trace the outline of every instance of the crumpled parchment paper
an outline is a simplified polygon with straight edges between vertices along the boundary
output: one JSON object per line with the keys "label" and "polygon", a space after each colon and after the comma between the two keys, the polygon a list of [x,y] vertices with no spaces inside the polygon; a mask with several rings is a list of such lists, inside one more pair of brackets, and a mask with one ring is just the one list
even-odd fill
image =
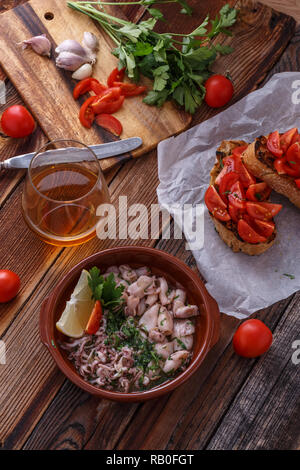
{"label": "crumpled parchment paper", "polygon": [[[211,169],[215,162],[215,152],[222,140],[240,139],[251,142],[258,136],[267,134],[277,129],[281,133],[292,127],[297,127],[300,131],[300,72],[285,72],[274,75],[264,87],[250,94],[223,112],[177,136],[161,142],[158,147],[158,167],[160,184],[157,189],[159,203],[166,208],[175,204],[204,204],[204,195],[209,183]],[[283,209],[275,218],[278,233],[276,243],[262,255],[251,257],[242,253],[235,253],[219,238],[205,206],[204,215],[204,246],[199,250],[193,251],[199,270],[207,281],[206,287],[219,304],[220,311],[238,318],[244,318],[256,311],[287,297],[300,289],[300,211],[284,197],[272,192],[271,201],[283,204]]]}

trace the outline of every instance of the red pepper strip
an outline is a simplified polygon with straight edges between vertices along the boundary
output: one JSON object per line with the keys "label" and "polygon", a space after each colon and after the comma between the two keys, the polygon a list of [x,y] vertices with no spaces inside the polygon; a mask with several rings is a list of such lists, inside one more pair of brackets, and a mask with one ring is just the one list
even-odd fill
{"label": "red pepper strip", "polygon": [[73,96],[75,100],[79,98],[79,96],[80,96],[90,91],[92,91],[97,95],[107,89],[107,87],[100,83],[97,79],[90,77],[87,78],[78,82],[73,91]]}
{"label": "red pepper strip", "polygon": [[100,126],[117,136],[120,136],[123,130],[122,125],[118,119],[113,116],[109,114],[99,114],[96,118],[96,123]]}
{"label": "red pepper strip", "polygon": [[124,78],[125,72],[125,67],[119,70],[118,68],[113,69],[107,80],[107,83],[108,87],[112,87],[114,86],[114,82],[122,82]]}
{"label": "red pepper strip", "polygon": [[91,128],[92,125],[95,117],[95,114],[91,106],[91,105],[95,99],[95,96],[91,96],[83,103],[80,109],[79,116],[80,121],[83,126],[87,128]]}
{"label": "red pepper strip", "polygon": [[134,84],[130,83],[114,82],[114,86],[122,88],[121,89],[121,94],[125,96],[126,97],[132,96],[136,96],[141,94],[147,90],[146,86],[138,86]]}

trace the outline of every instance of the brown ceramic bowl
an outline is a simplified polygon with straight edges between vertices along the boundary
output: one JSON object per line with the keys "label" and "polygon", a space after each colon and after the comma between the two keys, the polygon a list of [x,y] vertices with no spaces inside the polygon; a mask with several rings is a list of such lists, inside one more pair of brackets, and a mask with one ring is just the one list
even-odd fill
{"label": "brown ceramic bowl", "polygon": [[[220,315],[217,303],[208,293],[203,283],[195,273],[185,264],[170,254],[151,248],[128,246],[108,249],[90,256],[75,266],[58,284],[42,305],[40,313],[40,334],[42,342],[47,346],[55,362],[62,372],[75,384],[85,391],[102,398],[125,402],[144,401],[149,399],[156,398],[173,390],[190,378],[193,373],[198,369],[208,352],[219,339],[219,331]],[[73,365],[67,358],[66,352],[60,348],[59,343],[65,337],[56,329],[55,325],[61,314],[78,280],[82,268],[89,269],[95,265],[100,268],[105,269],[112,265],[120,265],[127,264],[133,267],[149,266],[155,274],[164,275],[173,286],[182,287],[187,291],[187,296],[191,304],[201,305],[201,314],[196,319],[196,328],[192,359],[186,370],[173,379],[150,390],[139,392],[125,393],[109,391],[98,388],[88,383],[78,374]]]}

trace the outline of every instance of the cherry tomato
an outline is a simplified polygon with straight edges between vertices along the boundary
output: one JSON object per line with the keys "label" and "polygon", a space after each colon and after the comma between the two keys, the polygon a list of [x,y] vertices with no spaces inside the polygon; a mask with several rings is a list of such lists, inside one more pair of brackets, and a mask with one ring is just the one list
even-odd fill
{"label": "cherry tomato", "polygon": [[243,219],[239,219],[237,227],[238,229],[238,233],[241,239],[248,243],[255,244],[260,243],[264,243],[267,239],[267,238],[260,235],[252,228],[250,224]]}
{"label": "cherry tomato", "polygon": [[248,148],[248,145],[244,145],[246,146],[240,146],[236,147],[232,150],[232,154],[235,155],[241,156],[244,151]]}
{"label": "cherry tomato", "polygon": [[79,98],[79,96],[80,96],[90,91],[92,91],[97,95],[101,94],[101,93],[107,89],[107,87],[99,82],[97,79],[91,77],[87,77],[89,78],[84,79],[77,83],[73,91],[73,96],[75,100]]}
{"label": "cherry tomato", "polygon": [[107,83],[108,87],[112,87],[114,86],[114,82],[122,82],[124,78],[125,72],[125,67],[119,70],[117,67],[111,72],[107,80]]}
{"label": "cherry tomato", "polygon": [[290,146],[296,134],[297,137],[298,132],[297,128],[292,128],[283,134],[280,138],[280,146],[284,154]]}
{"label": "cherry tomato", "polygon": [[274,167],[279,175],[285,174],[295,178],[300,177],[300,165],[294,164],[288,164],[285,158],[279,158],[274,161]]}
{"label": "cherry tomato", "polygon": [[279,132],[277,131],[275,131],[269,135],[267,141],[267,147],[270,152],[276,157],[280,157],[283,155],[283,151],[280,147],[280,139]]}
{"label": "cherry tomato", "polygon": [[246,204],[246,208],[247,212],[252,218],[261,220],[265,221],[270,220],[282,209],[282,205],[278,204],[269,203],[263,202],[258,203],[256,202],[248,202],[247,200]]}
{"label": "cherry tomato", "polygon": [[16,138],[21,138],[25,137],[29,135],[34,131],[35,127],[35,122],[32,116],[29,112],[24,106],[20,105],[13,105],[6,109],[3,113],[1,119],[1,126],[5,134],[11,137]]}
{"label": "cherry tomato", "polygon": [[300,179],[295,179],[295,183],[300,190]]}
{"label": "cherry tomato", "polygon": [[219,184],[219,193],[224,202],[227,203],[229,193],[233,184],[237,182],[239,178],[239,175],[235,172],[229,172],[223,176]]}
{"label": "cherry tomato", "polygon": [[238,209],[242,211],[246,209],[245,201],[245,197],[244,190],[239,180],[232,185],[229,195],[228,193],[228,199],[229,203]]}
{"label": "cherry tomato", "polygon": [[275,229],[275,225],[274,222],[270,221],[264,221],[257,219],[252,219],[250,223],[257,233],[262,236],[268,238],[272,235]]}
{"label": "cherry tomato", "polygon": [[19,276],[15,273],[9,270],[4,269],[6,270],[0,270],[0,303],[4,303],[9,301],[14,298],[17,294],[20,288],[20,280]]}
{"label": "cherry tomato", "polygon": [[206,81],[204,85],[206,89],[205,100],[208,106],[215,108],[221,107],[227,104],[231,99],[234,93],[234,89],[232,83],[229,79],[222,75],[217,75],[212,76]]}
{"label": "cherry tomato", "polygon": [[217,177],[215,181],[216,185],[220,185],[221,181],[226,174],[235,170],[234,158],[233,155],[229,155],[231,156],[226,157],[222,160],[223,166],[222,170],[221,171]]}
{"label": "cherry tomato", "polygon": [[117,136],[120,136],[123,130],[122,125],[118,119],[113,116],[109,114],[99,114],[96,118],[96,120],[97,124]]}
{"label": "cherry tomato", "polygon": [[223,200],[221,198],[214,186],[209,186],[205,194],[205,202],[208,209],[212,214],[214,217],[222,221],[229,221],[230,219],[230,215],[228,214],[227,207]]}
{"label": "cherry tomato", "polygon": [[264,323],[257,319],[250,319],[245,321],[239,326],[234,335],[233,340],[233,347],[236,353],[241,356],[250,358],[257,357],[267,352],[271,345],[273,339],[271,330],[267,327]]}
{"label": "cherry tomato", "polygon": [[117,86],[121,88],[121,94],[126,97],[135,96],[139,95],[143,93],[147,90],[146,86],[138,86],[135,84],[130,83],[114,82],[113,86]]}
{"label": "cherry tomato", "polygon": [[95,114],[105,113],[110,114],[116,112],[122,105],[124,101],[124,97],[121,97],[121,89],[118,87],[114,87],[106,90],[101,96],[95,97],[95,99],[91,106]]}
{"label": "cherry tomato", "polygon": [[297,165],[300,166],[300,143],[298,142],[295,143],[289,147],[286,153],[286,159],[289,164],[293,166],[293,165]]}
{"label": "cherry tomato", "polygon": [[102,317],[102,308],[101,301],[97,300],[94,307],[89,319],[86,329],[86,333],[92,335],[96,333],[98,331]]}
{"label": "cherry tomato", "polygon": [[262,183],[258,183],[250,185],[246,192],[246,197],[248,200],[256,202],[260,201],[264,201],[268,199],[270,195],[271,191],[271,188],[264,182],[260,182]]}
{"label": "cherry tomato", "polygon": [[91,106],[94,101],[96,97],[95,96],[91,96],[83,103],[80,109],[79,116],[80,121],[83,126],[87,128],[91,128],[92,125],[95,117],[95,114]]}
{"label": "cherry tomato", "polygon": [[255,184],[256,183],[256,179],[247,169],[243,163],[241,157],[237,155],[235,155],[235,170],[239,175],[240,176],[240,180],[244,188],[248,188],[251,184]]}
{"label": "cherry tomato", "polygon": [[239,220],[245,217],[245,213],[244,208],[241,209],[229,203],[228,209],[230,217],[234,222],[238,223]]}

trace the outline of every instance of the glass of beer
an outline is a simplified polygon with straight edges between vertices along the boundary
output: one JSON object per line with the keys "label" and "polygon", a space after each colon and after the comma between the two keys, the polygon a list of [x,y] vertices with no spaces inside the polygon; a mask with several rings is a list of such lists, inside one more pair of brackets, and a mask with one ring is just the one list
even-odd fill
{"label": "glass of beer", "polygon": [[70,246],[77,245],[87,242],[95,236],[98,219],[96,212],[99,205],[110,202],[109,192],[97,157],[91,149],[82,143],[74,140],[57,140],[48,143],[37,152],[31,161],[26,178],[22,199],[22,207],[24,219],[31,230],[37,234],[44,242],[58,246]]}

